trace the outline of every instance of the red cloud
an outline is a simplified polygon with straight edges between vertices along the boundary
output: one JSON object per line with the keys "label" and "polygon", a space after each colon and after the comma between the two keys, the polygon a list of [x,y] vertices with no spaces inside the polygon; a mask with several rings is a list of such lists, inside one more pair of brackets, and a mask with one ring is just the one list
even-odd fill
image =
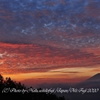
{"label": "red cloud", "polygon": [[37,72],[45,72],[54,69],[62,68],[73,67],[77,67],[92,66],[98,64],[99,64],[100,58],[99,56],[96,56],[92,53],[83,52],[77,49],[74,50],[68,49],[53,48],[48,46],[34,45],[28,44],[30,45],[22,44],[12,44],[0,43],[0,53],[3,54],[4,54],[1,59],[2,64],[0,64],[0,71],[3,73],[20,73]]}

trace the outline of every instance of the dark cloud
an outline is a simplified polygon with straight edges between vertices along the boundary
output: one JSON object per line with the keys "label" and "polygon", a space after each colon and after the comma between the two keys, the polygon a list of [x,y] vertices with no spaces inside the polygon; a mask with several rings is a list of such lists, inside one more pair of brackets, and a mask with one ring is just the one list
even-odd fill
{"label": "dark cloud", "polygon": [[64,47],[68,48],[93,47],[100,46],[100,37],[99,32],[100,34],[99,13],[99,4],[100,2],[97,0],[96,1],[92,0],[77,0],[73,1],[67,0],[54,0],[56,1],[50,0],[36,0],[38,1],[30,0],[26,1],[26,0],[23,1],[19,0],[9,0],[9,2],[7,0],[3,1],[0,1],[0,41],[4,42],[21,43],[35,43],[48,45],[52,43],[52,41],[54,45],[59,45],[59,47]]}
{"label": "dark cloud", "polygon": [[100,4],[99,6],[100,1],[91,1],[87,7],[86,5],[86,10],[89,15],[90,16],[97,19],[100,19],[99,17],[100,15]]}
{"label": "dark cloud", "polygon": [[76,74],[74,73],[78,74],[76,73],[81,73],[83,72],[73,71],[50,71],[53,73],[57,73],[55,72],[59,73],[63,73],[70,74]]}

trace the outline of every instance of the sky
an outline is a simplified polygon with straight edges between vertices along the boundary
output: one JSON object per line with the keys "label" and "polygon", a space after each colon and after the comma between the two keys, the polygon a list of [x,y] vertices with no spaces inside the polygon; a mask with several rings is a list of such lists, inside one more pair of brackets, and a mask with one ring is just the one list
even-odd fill
{"label": "sky", "polygon": [[100,0],[0,0],[0,73],[5,76],[9,76],[14,79],[17,80],[33,79],[37,81],[34,82],[41,83],[45,82],[49,83],[62,82],[60,83],[73,82],[78,82],[84,80],[93,75],[100,72]]}

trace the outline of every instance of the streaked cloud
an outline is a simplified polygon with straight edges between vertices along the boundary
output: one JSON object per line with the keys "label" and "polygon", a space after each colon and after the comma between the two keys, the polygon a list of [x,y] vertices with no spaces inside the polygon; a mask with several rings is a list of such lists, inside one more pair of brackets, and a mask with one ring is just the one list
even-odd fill
{"label": "streaked cloud", "polygon": [[[72,50],[70,49],[64,49],[51,47],[47,46],[32,44],[14,44],[4,43],[0,43],[0,47],[1,57],[2,55],[1,59],[3,63],[1,66],[1,72],[5,73],[21,73],[38,72],[46,72],[55,69],[77,67],[93,67],[100,64],[100,56],[96,55],[92,53],[87,53],[85,50],[84,52],[79,50],[79,49]],[[71,73],[70,71],[69,73]]]}

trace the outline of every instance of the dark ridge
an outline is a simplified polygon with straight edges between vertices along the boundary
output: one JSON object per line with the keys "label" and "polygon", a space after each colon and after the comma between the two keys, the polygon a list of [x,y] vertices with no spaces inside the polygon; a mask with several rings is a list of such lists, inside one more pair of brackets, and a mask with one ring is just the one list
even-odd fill
{"label": "dark ridge", "polygon": [[98,73],[96,74],[90,78],[86,80],[89,80],[87,81],[96,80],[100,80],[100,73]]}

